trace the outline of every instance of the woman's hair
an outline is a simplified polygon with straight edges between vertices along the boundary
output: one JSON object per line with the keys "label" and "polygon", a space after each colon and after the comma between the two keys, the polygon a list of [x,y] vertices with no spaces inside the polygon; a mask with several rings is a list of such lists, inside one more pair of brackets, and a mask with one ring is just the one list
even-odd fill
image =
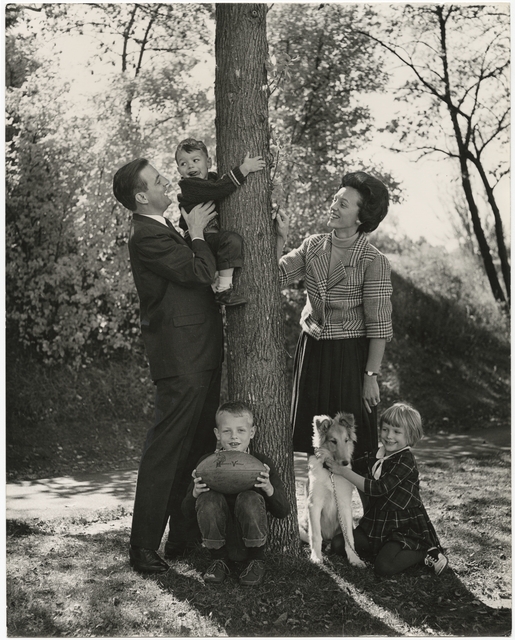
{"label": "woman's hair", "polygon": [[113,179],[113,192],[116,199],[125,207],[131,211],[137,210],[137,204],[135,198],[136,194],[143,191],[147,191],[148,186],[145,180],[140,177],[141,171],[150,163],[144,158],[138,158],[118,169]]}
{"label": "woman's hair", "polygon": [[395,427],[402,427],[405,432],[408,446],[414,446],[423,436],[422,420],[419,412],[407,403],[396,403],[384,411],[380,419],[380,428],[386,423]]}
{"label": "woman's hair", "polygon": [[342,179],[340,188],[347,186],[356,189],[360,195],[360,206],[359,219],[361,223],[358,229],[359,232],[369,233],[373,231],[377,228],[388,212],[389,200],[388,190],[384,184],[378,179],[364,172],[360,171],[346,174]]}
{"label": "woman's hair", "polygon": [[177,163],[177,157],[179,152],[182,151],[189,153],[196,150],[202,151],[206,155],[207,159],[209,156],[207,148],[205,144],[201,141],[197,140],[193,138],[187,138],[179,143],[176,149],[175,155],[175,159]]}
{"label": "woman's hair", "polygon": [[216,412],[215,421],[221,413],[228,413],[235,416],[239,416],[248,415],[252,425],[254,419],[252,410],[244,402],[237,401],[223,403],[219,406]]}

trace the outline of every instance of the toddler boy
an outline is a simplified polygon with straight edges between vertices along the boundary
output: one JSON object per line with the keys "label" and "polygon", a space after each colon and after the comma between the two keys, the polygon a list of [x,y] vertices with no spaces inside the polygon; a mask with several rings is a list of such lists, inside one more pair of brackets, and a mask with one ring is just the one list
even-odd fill
{"label": "toddler boy", "polygon": [[[239,578],[240,585],[254,586],[261,583],[265,573],[264,552],[268,534],[267,510],[276,518],[284,518],[291,512],[285,489],[272,461],[266,456],[255,451],[251,454],[265,464],[266,470],[260,473],[253,488],[235,495],[222,494],[208,488],[194,470],[192,474],[194,478],[182,503],[182,511],[187,518],[196,515],[204,546],[209,550],[212,561],[203,576],[206,583],[220,584],[230,572],[227,559],[238,559],[238,546],[245,546],[247,563]],[[255,433],[252,410],[242,402],[227,402],[217,409],[215,433],[219,449],[248,452],[249,444]]]}
{"label": "toddler boy", "polygon": [[[218,202],[232,193],[245,182],[247,174],[261,170],[266,166],[261,156],[250,158],[248,154],[241,165],[233,169],[220,178],[215,172],[210,171],[212,162],[204,143],[193,138],[188,138],[180,143],[176,150],[175,157],[181,178],[179,185],[181,192],[178,196],[179,204],[188,214],[195,205],[209,201],[214,201],[217,207]],[[242,266],[242,238],[238,233],[222,230],[219,225],[217,216],[204,228],[204,238],[216,258],[219,277],[216,286],[215,294],[218,303],[227,306],[246,304],[246,299],[234,292],[232,281],[234,268]],[[179,226],[187,233],[187,225],[181,215]]]}

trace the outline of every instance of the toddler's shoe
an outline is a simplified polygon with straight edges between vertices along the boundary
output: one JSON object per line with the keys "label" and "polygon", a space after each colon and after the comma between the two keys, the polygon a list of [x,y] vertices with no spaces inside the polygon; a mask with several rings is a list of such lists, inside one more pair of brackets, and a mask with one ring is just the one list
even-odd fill
{"label": "toddler's shoe", "polygon": [[203,576],[204,582],[212,584],[220,584],[225,580],[226,576],[230,574],[230,570],[224,560],[220,559],[215,559],[207,569]]}
{"label": "toddler's shoe", "polygon": [[448,560],[446,556],[442,553],[441,553],[437,547],[433,547],[428,550],[426,557],[424,561],[426,565],[434,570],[436,575],[440,575],[444,571],[448,564]]}
{"label": "toddler's shoe", "polygon": [[251,560],[243,571],[239,577],[239,584],[246,586],[254,586],[260,584],[263,580],[265,572],[265,565],[263,560]]}
{"label": "toddler's shoe", "polygon": [[235,306],[242,305],[247,303],[247,299],[240,295],[235,292],[233,286],[232,286],[227,289],[215,293],[216,302],[221,305],[228,306]]}

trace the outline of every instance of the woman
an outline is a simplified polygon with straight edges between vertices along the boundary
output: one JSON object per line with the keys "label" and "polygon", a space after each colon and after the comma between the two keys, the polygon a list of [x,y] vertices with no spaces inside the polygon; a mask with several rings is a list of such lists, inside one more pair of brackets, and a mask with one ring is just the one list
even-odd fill
{"label": "woman", "polygon": [[276,218],[277,246],[281,285],[287,285],[303,277],[308,295],[300,320],[302,330],[296,350],[294,366],[294,385],[291,412],[294,450],[312,453],[312,421],[314,415],[325,414],[332,416],[339,411],[354,413],[357,429],[356,457],[367,451],[377,451],[377,404],[381,401],[377,378],[387,341],[392,338],[390,266],[385,256],[368,242],[367,234],[375,230],[387,214],[389,201],[387,189],[381,181],[363,172],[356,172],[345,175],[329,209],[328,222],[332,232],[310,236],[296,249],[282,256],[288,233],[288,216],[279,212]]}

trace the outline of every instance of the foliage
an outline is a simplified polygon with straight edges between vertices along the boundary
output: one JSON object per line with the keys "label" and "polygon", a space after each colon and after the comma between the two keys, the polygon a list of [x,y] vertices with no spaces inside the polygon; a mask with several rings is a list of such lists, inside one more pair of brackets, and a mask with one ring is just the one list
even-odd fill
{"label": "foliage", "polygon": [[[131,347],[138,326],[134,296],[127,271],[128,262],[124,246],[127,235],[127,215],[112,205],[105,165],[117,152],[108,143],[97,156],[95,129],[98,123],[92,118],[72,112],[68,99],[68,90],[41,68],[20,88],[11,90],[7,97],[7,109],[18,130],[7,149],[6,268],[6,300],[8,327],[21,343],[36,350],[47,363],[57,360],[85,361]],[[40,103],[47,104],[47,109],[40,109]],[[117,134],[113,129],[112,146]]]}
{"label": "foliage", "polygon": [[[146,156],[156,161],[170,177],[176,176],[173,154],[177,141],[190,135],[205,139],[214,156],[214,114],[212,88],[203,75],[212,68],[204,63],[212,58],[213,14],[210,5],[188,4],[51,4],[10,6],[6,36],[7,106],[6,192],[6,319],[10,339],[25,346],[47,363],[66,362],[76,366],[100,358],[119,356],[140,349],[136,294],[130,273],[126,246],[130,216],[112,198],[111,181],[115,169],[136,156]],[[342,172],[359,165],[386,180],[395,199],[400,194],[397,182],[382,168],[364,166],[360,161],[360,145],[374,133],[365,104],[367,92],[383,90],[385,64],[380,52],[356,27],[375,29],[379,22],[373,6],[352,4],[300,5],[278,3],[268,10],[270,99],[275,203],[288,209],[292,221],[291,246],[295,246],[308,234],[320,231],[328,201],[339,184]],[[57,44],[70,33],[78,44],[89,43],[91,52],[76,77],[66,76]],[[94,88],[82,88],[89,75],[95,79]],[[292,333],[288,344],[296,343]]]}
{"label": "foliage", "polygon": [[376,45],[354,29],[355,24],[373,24],[375,20],[374,9],[368,5],[323,4],[319,5],[280,4],[273,5],[268,14],[270,57],[269,65],[271,137],[271,149],[275,164],[273,171],[274,184],[273,199],[276,205],[287,209],[291,216],[290,244],[296,247],[305,236],[321,230],[327,207],[344,174],[359,167],[383,178],[395,191],[399,185],[379,166],[369,167],[360,162],[359,150],[373,134],[373,126],[368,108],[360,102],[367,93],[381,91],[387,81]]}
{"label": "foliage", "polygon": [[[39,355],[44,363],[67,362],[77,365],[95,359],[133,351],[139,328],[137,297],[130,272],[126,245],[129,231],[129,215],[113,200],[111,183],[114,170],[129,158],[159,153],[172,155],[171,149],[191,121],[190,115],[198,108],[205,110],[209,104],[203,89],[187,90],[187,71],[198,62],[195,56],[186,55],[152,67],[142,65],[137,78],[130,79],[125,73],[111,73],[109,92],[98,91],[77,103],[77,83],[64,80],[54,59],[34,60],[31,72],[23,82],[16,82],[7,91],[8,126],[13,133],[7,147],[6,178],[6,305],[9,336]],[[58,24],[65,33],[79,20],[73,11],[84,12],[87,5],[54,5],[48,9],[52,19],[43,29]],[[12,55],[32,60],[34,43],[23,40],[11,42]],[[95,22],[96,29],[117,28],[106,4],[96,19],[104,19],[103,27]],[[196,14],[187,7],[180,11],[175,5],[176,19]],[[125,109],[129,95],[133,107],[129,115]],[[161,24],[166,33],[174,26],[166,21]],[[176,35],[182,43],[185,31]],[[171,15],[167,10],[163,20]]]}

